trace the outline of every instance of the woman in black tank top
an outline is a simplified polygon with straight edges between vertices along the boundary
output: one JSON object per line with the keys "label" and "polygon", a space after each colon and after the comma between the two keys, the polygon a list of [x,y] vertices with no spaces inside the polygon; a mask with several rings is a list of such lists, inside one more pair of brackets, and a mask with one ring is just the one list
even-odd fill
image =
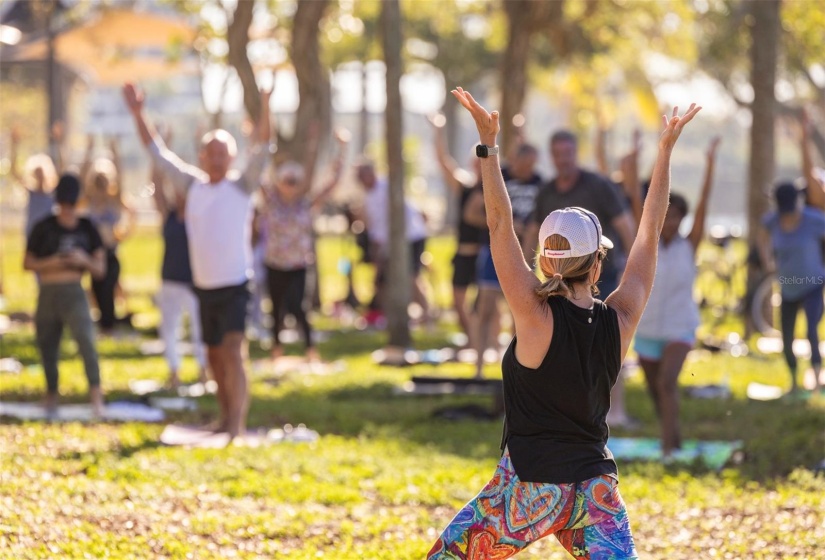
{"label": "woman in black tank top", "polygon": [[[602,260],[613,243],[603,236],[597,216],[579,207],[553,211],[543,222],[539,235],[541,251],[536,259],[546,279],[542,284],[525,261],[514,230],[512,214],[496,152],[480,161],[492,253],[503,292],[513,314],[516,333],[502,361],[505,413],[501,460],[491,482],[456,515],[429,552],[428,559],[510,557],[534,541],[552,533],[569,552],[577,557],[622,559],[637,558],[624,503],[619,493],[616,465],[607,446],[608,430],[605,420],[609,405],[609,395],[650,293],[655,272],[658,241],[668,204],[670,155],[681,130],[701,108],[693,106],[680,118],[676,108],[669,120],[666,116],[648,196],[620,286],[603,302],[595,298]],[[452,92],[474,118],[483,145],[493,148],[499,128],[498,112],[489,113],[460,87]]]}

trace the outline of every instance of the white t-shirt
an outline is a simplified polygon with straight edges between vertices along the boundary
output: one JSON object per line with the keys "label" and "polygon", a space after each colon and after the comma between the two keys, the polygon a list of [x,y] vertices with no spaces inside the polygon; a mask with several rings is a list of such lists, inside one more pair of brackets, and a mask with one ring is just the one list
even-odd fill
{"label": "white t-shirt", "polygon": [[193,182],[188,191],[185,214],[194,286],[204,289],[211,289],[242,284],[253,276],[252,267],[251,228],[253,209],[251,195],[244,191],[235,182],[226,179],[216,184],[205,184],[200,181]]}
{"label": "white t-shirt", "polygon": [[[366,192],[364,205],[369,237],[371,241],[385,248],[389,245],[390,230],[389,221],[389,185],[385,179],[378,179],[374,187]],[[419,241],[427,237],[426,225],[421,213],[405,200],[405,215],[406,239],[410,242]]]}
{"label": "white t-shirt", "polygon": [[696,271],[693,248],[689,240],[681,236],[676,236],[668,245],[660,241],[658,249],[658,259],[654,282],[650,297],[637,329],[637,334],[643,337],[667,340],[676,340],[692,334],[700,323],[698,307],[693,298],[693,290]]}
{"label": "white t-shirt", "polygon": [[174,186],[187,192],[185,216],[194,286],[203,289],[213,289],[239,285],[253,277],[251,234],[253,208],[251,194],[260,186],[260,177],[266,162],[267,151],[258,146],[252,149],[245,173],[239,176],[228,177],[212,185],[203,171],[184,162],[164,146],[152,143],[150,149],[153,159]]}

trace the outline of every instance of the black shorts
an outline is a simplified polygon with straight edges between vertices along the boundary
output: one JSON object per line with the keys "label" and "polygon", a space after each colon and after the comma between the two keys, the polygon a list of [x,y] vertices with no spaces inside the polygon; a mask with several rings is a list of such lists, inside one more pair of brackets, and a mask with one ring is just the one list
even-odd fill
{"label": "black shorts", "polygon": [[452,280],[452,285],[456,287],[461,287],[465,288],[476,283],[477,255],[462,255],[456,254],[453,259],[452,262],[454,268]]}
{"label": "black shorts", "polygon": [[221,344],[226,333],[233,332],[245,333],[247,310],[250,294],[247,282],[239,285],[212,289],[204,289],[194,288],[199,301],[200,317],[202,332],[202,340],[208,346],[217,346]]}
{"label": "black shorts", "polygon": [[426,239],[421,239],[410,243],[411,265],[411,273],[416,277],[421,270],[423,264],[421,258],[425,250]]}

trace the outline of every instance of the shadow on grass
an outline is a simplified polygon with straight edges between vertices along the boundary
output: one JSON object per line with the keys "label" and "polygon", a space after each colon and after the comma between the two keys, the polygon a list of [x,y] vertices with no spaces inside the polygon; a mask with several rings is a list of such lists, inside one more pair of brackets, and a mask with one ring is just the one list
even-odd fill
{"label": "shadow on grass", "polygon": [[[322,434],[335,434],[351,438],[378,437],[400,440],[467,457],[489,458],[497,455],[501,428],[501,420],[447,420],[434,416],[443,407],[491,408],[492,398],[480,396],[398,396],[393,390],[412,375],[423,371],[463,375],[470,371],[454,367],[424,366],[392,370],[371,365],[367,375],[360,377],[288,376],[274,387],[257,378],[252,380],[253,395],[249,417],[249,426],[269,428],[302,423]],[[788,474],[796,468],[810,468],[822,461],[825,447],[825,420],[822,397],[810,402],[754,402],[739,398],[724,400],[705,400],[682,397],[680,414],[682,434],[685,439],[743,441],[744,462],[736,467],[743,477],[762,480]],[[334,360],[365,356],[385,343],[387,333],[376,331],[333,332],[321,348],[325,360]],[[632,437],[659,437],[658,423],[649,397],[641,385],[632,383],[626,389],[627,409],[642,422],[637,430],[612,429],[612,435]],[[138,351],[140,340],[104,342],[101,346],[101,359],[127,362],[144,358]],[[216,417],[218,407],[214,395],[199,399],[199,411],[169,413],[169,422],[200,424]],[[12,334],[3,339],[5,355],[15,355],[25,364],[38,363],[30,335]],[[415,347],[436,348],[447,345],[445,335],[416,334]],[[41,396],[22,388],[19,393],[4,392],[2,399],[30,401]],[[134,396],[123,389],[109,393],[108,400],[135,400]],[[705,471],[701,465],[667,466],[697,474]],[[69,395],[63,402],[85,402],[85,395]],[[252,345],[252,356],[266,356],[265,349]],[[287,354],[298,354],[301,350],[301,345],[287,345]],[[632,464],[628,468],[645,468]]]}

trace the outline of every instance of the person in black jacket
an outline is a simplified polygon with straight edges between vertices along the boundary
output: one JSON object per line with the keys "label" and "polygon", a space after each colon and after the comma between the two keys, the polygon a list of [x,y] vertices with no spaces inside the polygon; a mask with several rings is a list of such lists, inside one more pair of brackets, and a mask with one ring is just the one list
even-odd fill
{"label": "person in black jacket", "polygon": [[618,288],[603,302],[595,298],[602,262],[612,242],[603,236],[601,226],[595,214],[577,207],[552,211],[540,225],[538,263],[546,279],[542,284],[525,261],[514,227],[512,212],[494,147],[499,129],[499,113],[488,113],[469,93],[459,88],[452,92],[474,118],[482,143],[491,155],[482,159],[481,166],[492,253],[501,286],[514,318],[515,335],[502,361],[505,414],[501,461],[489,484],[457,514],[430,550],[428,559],[509,557],[540,538],[553,533],[571,555],[592,558],[637,558],[626,509],[618,490],[617,466],[609,449],[606,418],[610,405],[610,393],[652,288],[656,265],[657,247],[668,204],[670,181],[670,154],[683,127],[701,109],[693,105],[681,118],[675,108],[659,140],[659,152],[637,236],[630,250],[626,269]]}

